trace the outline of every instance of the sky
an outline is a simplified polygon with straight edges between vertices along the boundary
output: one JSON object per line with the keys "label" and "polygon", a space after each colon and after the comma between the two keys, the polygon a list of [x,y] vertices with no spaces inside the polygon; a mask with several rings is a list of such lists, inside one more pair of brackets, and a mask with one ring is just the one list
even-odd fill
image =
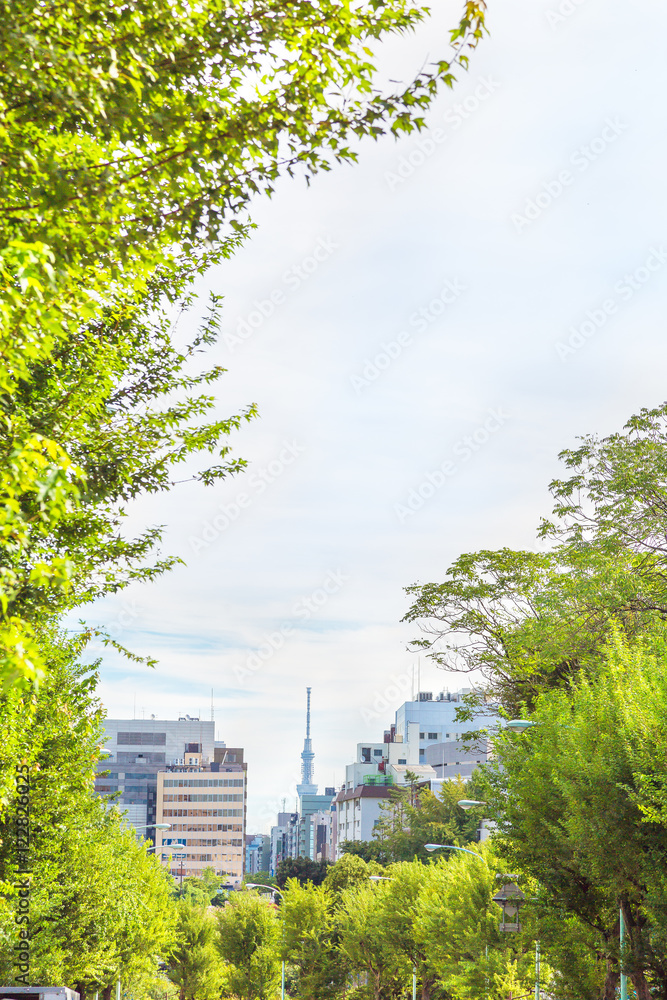
{"label": "sky", "polygon": [[[129,512],[128,527],[165,524],[163,551],[180,555],[186,563],[151,585],[136,586],[78,612],[137,653],[159,659],[153,670],[102,651],[100,696],[112,718],[215,716],[217,738],[245,748],[249,774],[248,832],[267,832],[283,802],[293,809],[305,724],[305,688],[311,686],[315,781],[339,785],[360,741],[381,739],[398,706],[412,694],[418,658],[408,645],[420,630],[401,621],[410,605],[405,586],[441,580],[457,555],[483,548],[535,548],[535,526],[550,510],[549,483],[560,471],[558,452],[576,444],[577,435],[618,431],[631,414],[664,401],[667,346],[663,331],[667,282],[666,157],[665,120],[667,8],[655,0],[642,5],[641,19],[621,0],[489,0],[489,33],[472,57],[469,71],[432,106],[422,135],[362,144],[357,166],[341,165],[309,185],[289,178],[253,206],[254,235],[232,260],[214,268],[198,282],[199,304],[186,318],[178,336],[194,332],[210,291],[224,296],[222,337],[207,359],[228,369],[217,389],[220,416],[257,403],[261,417],[232,437],[234,455],[248,459],[248,470],[211,488],[186,482],[167,495],[143,499]],[[417,34],[383,46],[379,64],[385,77],[408,79],[427,59],[447,55],[447,29],[459,20],[459,4],[446,1]],[[457,690],[467,678],[444,673],[421,655],[420,690]]]}

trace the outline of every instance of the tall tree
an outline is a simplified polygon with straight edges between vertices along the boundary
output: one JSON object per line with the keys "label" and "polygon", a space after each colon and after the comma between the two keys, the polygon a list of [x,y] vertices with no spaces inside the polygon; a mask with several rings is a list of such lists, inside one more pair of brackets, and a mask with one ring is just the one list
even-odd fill
{"label": "tall tree", "polygon": [[[41,668],[33,626],[40,615],[77,601],[102,578],[107,587],[122,586],[129,566],[159,538],[154,530],[130,545],[117,540],[123,503],[140,489],[164,488],[167,467],[195,450],[218,450],[223,461],[214,474],[227,474],[239,466],[227,460],[226,436],[245,415],[192,428],[187,421],[203,412],[200,403],[182,403],[141,421],[142,398],[169,394],[179,377],[167,358],[165,372],[153,353],[147,378],[140,373],[141,336],[156,296],[169,296],[216,258],[231,253],[250,226],[246,212],[253,196],[271,192],[281,171],[310,177],[337,161],[354,161],[359,138],[422,128],[425,111],[441,84],[450,85],[484,30],[484,2],[468,0],[452,39],[455,49],[451,59],[440,59],[396,92],[378,92],[371,49],[388,34],[407,32],[422,20],[426,10],[405,0],[377,3],[276,4],[273,0],[205,0],[201,3],[143,0],[130,6],[93,0],[70,0],[46,7],[38,0],[6,0],[0,6],[1,119],[0,253],[0,448],[4,457],[0,481],[0,642],[5,678],[34,680]],[[101,418],[105,432],[97,448],[85,430]],[[123,391],[128,381],[140,398]]]}

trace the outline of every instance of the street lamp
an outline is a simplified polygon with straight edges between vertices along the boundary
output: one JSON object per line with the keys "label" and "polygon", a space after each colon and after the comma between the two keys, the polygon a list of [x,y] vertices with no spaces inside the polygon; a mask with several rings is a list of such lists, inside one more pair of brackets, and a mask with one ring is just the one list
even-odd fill
{"label": "street lamp", "polygon": [[505,728],[515,732],[522,732],[537,725],[535,721],[519,719],[514,719],[506,722]]}
{"label": "street lamp", "polygon": [[147,849],[147,853],[158,850],[161,851],[172,852],[179,851],[185,851],[187,848],[185,844],[178,843],[174,844],[167,844],[153,845]]}
{"label": "street lamp", "polygon": [[458,800],[457,805],[463,809],[468,810],[474,807],[482,806],[486,805],[486,802],[475,800],[471,800],[461,799],[463,800]]}
{"label": "street lamp", "polygon": [[431,853],[438,849],[449,849],[469,854],[486,863],[483,857],[477,853],[455,845],[449,845],[428,843],[424,845],[425,849]]}
{"label": "street lamp", "polygon": [[133,827],[137,832],[141,830],[153,828],[157,830],[166,830],[171,829],[171,824],[165,823],[154,823],[152,824],[146,824]]}
{"label": "street lamp", "polygon": [[[413,962],[413,970],[412,993],[412,1000],[416,1000],[417,976],[416,963]],[[376,882],[384,880],[385,881],[391,881],[396,880],[390,877],[386,877],[374,875],[369,876],[369,878],[372,881]]]}
{"label": "street lamp", "polygon": [[[245,883],[246,888],[265,889],[280,896],[284,900],[284,894],[277,888],[269,885],[250,883]],[[281,1000],[285,1000],[285,959],[283,956],[281,966]],[[283,955],[284,955],[285,921],[284,905],[282,911],[282,925],[283,947]]]}

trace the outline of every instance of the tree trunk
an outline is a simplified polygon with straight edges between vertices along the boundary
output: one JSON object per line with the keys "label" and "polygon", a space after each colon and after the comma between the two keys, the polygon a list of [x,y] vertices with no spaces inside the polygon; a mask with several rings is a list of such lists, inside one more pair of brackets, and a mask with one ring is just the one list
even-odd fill
{"label": "tree trunk", "polygon": [[607,962],[607,969],[603,991],[602,1000],[616,1000],[616,992],[620,979],[620,974],[618,970],[612,966],[609,960]]}
{"label": "tree trunk", "polygon": [[102,995],[102,1000],[111,1000],[111,998],[113,987],[111,984],[103,988]]}
{"label": "tree trunk", "polygon": [[423,978],[422,983],[421,1000],[431,1000],[431,993],[435,980],[431,978]]}
{"label": "tree trunk", "polygon": [[86,1000],[86,987],[83,983],[78,983],[75,989],[78,994],[79,992],[80,1000]]}
{"label": "tree trunk", "polygon": [[643,972],[641,970],[632,974],[631,980],[636,992],[637,1000],[652,1000],[652,995],[650,991]]}

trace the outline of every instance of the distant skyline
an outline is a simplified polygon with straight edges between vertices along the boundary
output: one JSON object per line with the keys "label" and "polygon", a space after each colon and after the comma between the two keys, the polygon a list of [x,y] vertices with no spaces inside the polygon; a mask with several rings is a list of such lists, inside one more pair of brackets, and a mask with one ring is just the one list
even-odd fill
{"label": "distant skyline", "polygon": [[[616,0],[489,2],[487,37],[471,58],[469,73],[427,113],[428,128],[422,134],[361,145],[359,165],[335,167],[309,186],[286,178],[252,210],[257,229],[242,250],[199,280],[200,304],[185,317],[178,336],[192,335],[210,290],[225,295],[222,337],[207,359],[228,369],[217,390],[220,416],[256,402],[262,416],[230,439],[235,454],[249,460],[248,471],[208,489],[195,482],[177,486],[168,497],[144,497],[131,510],[127,530],[166,524],[164,552],[179,554],[187,563],[151,585],[132,587],[71,616],[111,628],[124,646],[160,660],[154,671],[102,649],[100,696],[114,719],[142,713],[170,719],[186,712],[208,718],[213,687],[217,737],[245,749],[249,776],[248,830],[266,832],[283,798],[290,800],[299,778],[306,686],[311,685],[315,780],[322,786],[341,783],[358,741],[380,739],[405,695],[418,656],[407,648],[418,630],[401,621],[410,603],[402,588],[416,582],[439,581],[459,553],[502,546],[534,548],[538,519],[551,510],[547,483],[560,472],[558,452],[588,433],[618,430],[633,412],[666,399],[664,313],[667,273],[662,96],[667,72],[661,43],[667,32],[667,7],[652,1],[641,9],[652,31],[629,30],[628,6]],[[403,78],[446,51],[447,30],[459,18],[460,4],[447,1],[428,25],[405,41],[391,39],[382,54],[383,73]],[[422,690],[467,687],[466,677],[441,673],[421,655]]]}

